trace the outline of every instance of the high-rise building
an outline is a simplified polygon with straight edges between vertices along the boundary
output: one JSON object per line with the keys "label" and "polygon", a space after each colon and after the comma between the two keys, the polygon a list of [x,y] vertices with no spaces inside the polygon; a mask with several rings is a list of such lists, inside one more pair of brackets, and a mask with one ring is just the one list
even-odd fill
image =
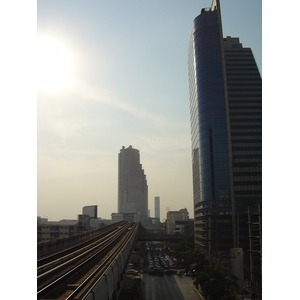
{"label": "high-rise building", "polygon": [[129,214],[135,214],[139,213],[143,217],[148,218],[148,187],[146,177],[140,163],[140,155],[139,150],[135,149],[130,145],[128,148],[122,147],[119,154],[118,159],[118,213]]}
{"label": "high-rise building", "polygon": [[254,57],[250,48],[244,48],[238,38],[227,37],[223,39],[220,6],[219,0],[213,0],[211,8],[203,8],[200,14],[194,19],[189,49],[188,59],[192,153],[193,185],[193,191],[195,226],[195,243],[211,255],[218,253],[228,257],[230,248],[243,248],[244,254],[249,255],[249,241],[248,208],[251,214],[257,213],[262,202],[262,82]]}
{"label": "high-rise building", "polygon": [[155,204],[154,202],[155,206],[155,218],[159,218],[157,219],[160,220],[160,197],[155,197]]}

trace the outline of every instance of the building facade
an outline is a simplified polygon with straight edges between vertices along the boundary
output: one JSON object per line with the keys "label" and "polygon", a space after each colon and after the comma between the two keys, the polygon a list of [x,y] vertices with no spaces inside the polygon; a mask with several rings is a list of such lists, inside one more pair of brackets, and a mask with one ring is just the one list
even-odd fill
{"label": "building facade", "polygon": [[181,209],[178,211],[169,211],[167,212],[166,225],[166,233],[169,234],[174,234],[176,225],[176,221],[187,221],[189,218],[189,214],[186,208],[185,209]]}
{"label": "building facade", "polygon": [[115,223],[119,222],[124,220],[124,217],[122,213],[112,213],[111,216],[112,224]]}
{"label": "building facade", "polygon": [[127,149],[123,146],[119,153],[118,160],[118,213],[135,214],[139,214],[144,217],[148,217],[148,187],[146,177],[140,163],[140,155],[139,150],[135,149],[130,146]]}
{"label": "building facade", "polygon": [[98,206],[97,205],[93,205],[89,206],[84,206],[82,210],[82,214],[87,215],[88,215],[90,219],[91,218],[97,219],[97,210]]}
{"label": "building facade", "polygon": [[180,220],[175,221],[175,228],[173,230],[175,235],[177,233],[183,234],[190,235],[194,234],[194,219],[189,219],[187,220],[183,220],[185,221]]}
{"label": "building facade", "polygon": [[90,228],[94,228],[93,229],[108,225],[112,224],[112,220],[110,219],[103,219],[99,218],[95,219],[96,218],[91,218],[90,221]]}
{"label": "building facade", "polygon": [[156,217],[159,221],[160,219],[160,197],[157,197],[156,195],[154,203],[155,207],[155,219]]}
{"label": "building facade", "polygon": [[48,222],[38,223],[37,226],[37,243],[41,242],[55,239],[68,237],[73,235],[79,233],[78,222],[79,221],[67,222],[59,221],[61,222]]}
{"label": "building facade", "polygon": [[230,248],[243,248],[245,252],[249,250],[248,207],[251,213],[256,213],[261,205],[262,199],[262,83],[260,74],[250,48],[243,48],[238,38],[223,37],[219,0],[213,0],[211,7],[202,9],[201,14],[194,19],[189,49],[188,60],[192,154],[193,186],[193,191],[195,226],[195,243],[210,254],[223,253],[229,255]]}

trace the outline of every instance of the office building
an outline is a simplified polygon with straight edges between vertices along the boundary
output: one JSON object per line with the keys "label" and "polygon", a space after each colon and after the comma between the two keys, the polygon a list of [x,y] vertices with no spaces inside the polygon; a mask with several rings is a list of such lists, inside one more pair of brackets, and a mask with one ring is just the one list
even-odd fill
{"label": "office building", "polygon": [[129,214],[138,214],[142,217],[148,217],[148,187],[146,177],[140,163],[140,155],[139,150],[135,149],[130,146],[127,149],[123,146],[119,153],[118,160],[118,213]]}
{"label": "office building", "polygon": [[97,219],[97,207],[99,206],[95,205],[90,205],[92,206],[84,206],[82,210],[82,214],[84,215],[88,215],[90,219],[91,218]]}
{"label": "office building", "polygon": [[179,234],[193,235],[194,233],[194,219],[190,219],[186,220],[176,220],[175,223],[175,227],[173,228],[173,232],[174,234],[181,233]]}
{"label": "office building", "polygon": [[176,228],[176,221],[187,221],[189,218],[189,214],[186,208],[185,209],[181,209],[178,211],[169,211],[167,212],[166,227],[166,233],[169,234],[174,234],[176,231],[175,226]]}
{"label": "office building", "polygon": [[160,219],[160,197],[155,197],[155,204],[154,202],[155,208],[155,219],[156,217],[159,221]]}
{"label": "office building", "polygon": [[238,38],[227,37],[223,38],[220,7],[220,0],[213,0],[211,8],[202,8],[200,15],[194,19],[189,49],[188,61],[192,155],[193,189],[195,228],[195,243],[201,247],[210,257],[220,255],[229,257],[230,248],[243,248],[245,256],[244,264],[249,264],[249,245],[248,208],[251,214],[257,213],[262,202],[262,96],[262,80],[250,48],[244,48]]}

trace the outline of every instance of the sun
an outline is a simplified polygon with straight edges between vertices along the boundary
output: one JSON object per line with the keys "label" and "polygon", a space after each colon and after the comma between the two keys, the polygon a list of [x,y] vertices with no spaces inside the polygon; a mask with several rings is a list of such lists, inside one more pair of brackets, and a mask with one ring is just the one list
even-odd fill
{"label": "sun", "polygon": [[39,90],[46,92],[55,92],[69,88],[72,84],[74,77],[74,64],[73,57],[72,53],[63,42],[56,39],[52,37],[37,37],[37,86]]}

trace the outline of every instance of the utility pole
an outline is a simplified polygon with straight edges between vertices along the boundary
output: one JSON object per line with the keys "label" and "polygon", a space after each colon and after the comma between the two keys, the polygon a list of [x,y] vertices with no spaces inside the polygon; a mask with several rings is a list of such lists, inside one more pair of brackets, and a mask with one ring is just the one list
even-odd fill
{"label": "utility pole", "polygon": [[259,228],[260,244],[260,257],[261,271],[262,273],[262,221],[261,223],[262,216],[261,209],[260,205],[258,205],[259,221]]}
{"label": "utility pole", "polygon": [[[261,276],[258,276],[259,271],[256,266],[255,279],[254,276],[254,271],[253,273],[254,265],[254,254],[259,254],[260,270],[260,275],[262,272],[262,226],[261,207],[262,206],[258,205],[258,212],[251,215],[250,208],[248,205],[248,215],[249,237],[249,243],[250,265],[250,290],[253,298],[257,296],[261,297]],[[255,248],[253,243],[254,239],[256,241]],[[252,216],[254,216],[256,220],[252,221]],[[257,243],[259,241],[259,247],[258,247]],[[257,263],[257,258],[256,261]]]}
{"label": "utility pole", "polygon": [[252,226],[251,219],[250,208],[248,205],[248,218],[249,234],[249,244],[250,260],[250,284],[252,287],[253,275],[253,254],[252,250],[253,246],[252,241]]}
{"label": "utility pole", "polygon": [[239,248],[239,213],[237,213],[237,236],[236,240],[237,240],[236,244],[236,248]]}
{"label": "utility pole", "polygon": [[209,241],[208,239],[209,245],[209,262],[211,262],[211,214],[209,214],[208,219],[208,227],[209,225],[208,230],[208,235]]}

